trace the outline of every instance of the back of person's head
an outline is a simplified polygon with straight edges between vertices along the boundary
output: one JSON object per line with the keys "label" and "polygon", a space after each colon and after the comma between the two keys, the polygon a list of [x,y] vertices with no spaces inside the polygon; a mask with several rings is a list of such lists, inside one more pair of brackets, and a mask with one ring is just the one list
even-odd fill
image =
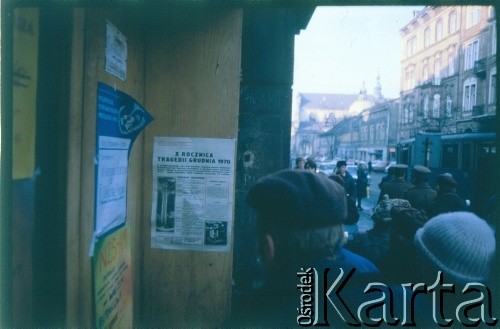
{"label": "back of person's head", "polygon": [[411,207],[410,203],[406,200],[402,199],[389,199],[387,193],[382,199],[376,206],[373,211],[373,213],[371,217],[375,226],[385,223],[392,222],[391,209],[394,207],[410,208]]}
{"label": "back of person's head", "polygon": [[306,163],[305,164],[305,169],[308,169],[316,171],[317,167],[317,166],[316,162],[312,159],[307,159]]}
{"label": "back of person's head", "polygon": [[[414,240],[416,247],[428,262],[433,265],[435,270],[443,271],[445,281],[462,284],[470,282],[487,283],[495,254],[496,244],[494,232],[486,222],[471,212],[455,212],[442,214],[432,218],[421,228],[417,230]],[[432,275],[436,278],[436,272]]]}
{"label": "back of person's head", "polygon": [[438,190],[442,193],[450,193],[455,191],[457,184],[453,177],[451,175],[443,174],[438,176],[437,180]]}
{"label": "back of person's head", "polygon": [[404,164],[397,164],[393,166],[394,170],[394,176],[397,178],[403,178],[406,174],[406,173],[408,166]]}
{"label": "back of person's head", "polygon": [[309,171],[283,170],[264,177],[251,187],[245,200],[257,212],[257,230],[260,237],[267,234],[271,235],[275,241],[276,246],[276,259],[288,259],[310,257],[319,252],[315,257],[328,256],[324,253],[331,255],[339,250],[343,242],[343,235],[342,224],[347,216],[347,206],[344,188],[324,175],[317,175]]}
{"label": "back of person's head", "polygon": [[395,172],[394,166],[390,166],[387,170],[388,175],[393,176],[394,176],[394,170]]}
{"label": "back of person's head", "polygon": [[413,178],[415,182],[420,183],[424,183],[428,181],[428,177],[431,172],[431,170],[424,166],[420,165],[415,165],[413,169]]}

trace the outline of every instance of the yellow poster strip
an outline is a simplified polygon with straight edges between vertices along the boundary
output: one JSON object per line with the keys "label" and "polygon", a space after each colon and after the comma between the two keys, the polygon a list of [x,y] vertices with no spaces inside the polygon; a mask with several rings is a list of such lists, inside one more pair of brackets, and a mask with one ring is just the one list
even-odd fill
{"label": "yellow poster strip", "polygon": [[13,159],[13,179],[22,179],[32,177],[35,167],[35,145],[36,123],[36,103],[38,59],[39,17],[39,12],[37,8],[16,8],[14,12],[13,41]]}
{"label": "yellow poster strip", "polygon": [[126,226],[97,241],[93,261],[94,290],[95,312],[95,328],[132,328],[133,324],[132,293],[132,280],[130,235],[128,227]]}

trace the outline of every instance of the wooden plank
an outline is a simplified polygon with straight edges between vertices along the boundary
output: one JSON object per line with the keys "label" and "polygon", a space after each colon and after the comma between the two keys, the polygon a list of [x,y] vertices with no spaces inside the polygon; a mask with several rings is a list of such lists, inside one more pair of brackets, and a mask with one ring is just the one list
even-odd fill
{"label": "wooden plank", "polygon": [[[146,58],[146,106],[156,119],[146,131],[144,154],[144,175],[142,229],[143,262],[141,275],[142,285],[142,325],[153,325],[216,326],[229,314],[231,297],[232,252],[226,253],[160,250],[150,248],[150,227],[152,184],[152,149],[154,136],[175,136],[237,138],[238,118],[242,19],[242,10],[209,10],[203,14],[205,21],[202,27],[192,27],[173,31],[163,27],[148,32]],[[190,17],[189,21],[197,20],[197,17]]]}
{"label": "wooden plank", "polygon": [[79,303],[74,302],[80,299],[80,291],[79,286],[81,270],[80,251],[81,240],[80,237],[80,210],[81,192],[79,188],[81,180],[82,117],[83,77],[84,62],[83,58],[84,50],[84,26],[85,14],[83,9],[74,9],[73,17],[71,71],[70,104],[68,118],[68,166],[67,189],[67,216],[66,263],[67,267],[66,276],[67,281],[66,298],[66,321],[68,326],[77,326],[79,323]]}

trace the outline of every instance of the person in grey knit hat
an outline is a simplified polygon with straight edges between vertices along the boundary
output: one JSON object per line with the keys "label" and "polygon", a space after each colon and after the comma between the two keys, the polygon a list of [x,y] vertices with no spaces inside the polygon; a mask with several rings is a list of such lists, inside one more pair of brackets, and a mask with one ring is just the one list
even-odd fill
{"label": "person in grey knit hat", "polygon": [[298,272],[314,267],[320,274],[328,267],[335,278],[342,268],[345,273],[355,268],[357,273],[377,273],[377,269],[370,261],[343,248],[345,237],[342,225],[347,215],[346,194],[342,186],[324,175],[318,175],[306,170],[282,170],[261,178],[249,191],[246,199],[247,203],[255,212],[256,216],[258,249],[260,258],[267,275],[264,285],[252,296],[247,299],[237,302],[228,326],[281,327],[297,326],[297,310],[301,291],[297,288]]}
{"label": "person in grey knit hat", "polygon": [[452,212],[439,215],[430,219],[423,227],[417,230],[414,239],[417,249],[431,265],[430,270],[430,275],[435,277],[438,270],[443,272],[446,281],[463,284],[471,282],[487,283],[493,263],[496,247],[495,235],[490,226],[482,219],[470,212]]}

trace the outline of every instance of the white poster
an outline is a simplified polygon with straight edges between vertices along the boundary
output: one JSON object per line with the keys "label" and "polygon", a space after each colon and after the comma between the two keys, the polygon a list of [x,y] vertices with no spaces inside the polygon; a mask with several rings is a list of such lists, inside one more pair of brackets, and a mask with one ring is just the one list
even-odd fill
{"label": "white poster", "polygon": [[230,251],[229,245],[233,220],[234,190],[234,178],[235,140],[229,139],[196,138],[174,137],[155,137],[153,155],[153,187],[151,225],[151,248],[167,249],[214,251]]}
{"label": "white poster", "polygon": [[127,58],[128,54],[127,47],[127,38],[114,26],[107,20],[106,29],[106,57],[105,68],[106,72],[110,73],[117,77],[123,81],[127,80],[126,79],[127,67]]}
{"label": "white poster", "polygon": [[122,138],[104,136],[100,136],[98,141],[99,145],[98,161],[96,210],[96,222],[95,235],[99,236],[113,228],[125,223],[126,215],[126,201],[128,162],[128,156],[130,140]]}

